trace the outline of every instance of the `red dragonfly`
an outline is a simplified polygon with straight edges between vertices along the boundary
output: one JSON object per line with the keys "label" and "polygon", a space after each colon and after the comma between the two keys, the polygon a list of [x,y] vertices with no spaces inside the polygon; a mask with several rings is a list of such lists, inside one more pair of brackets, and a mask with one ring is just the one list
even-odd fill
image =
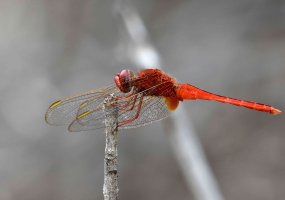
{"label": "red dragonfly", "polygon": [[136,77],[133,72],[127,69],[124,69],[114,77],[115,84],[107,87],[89,91],[85,93],[70,97],[54,102],[47,110],[45,117],[47,123],[53,125],[69,125],[68,130],[74,132],[79,131],[96,129],[105,127],[104,123],[105,115],[103,108],[105,98],[111,95],[116,99],[114,105],[118,110],[118,128],[133,128],[146,125],[164,118],[168,116],[170,112],[176,109],[180,101],[187,100],[211,100],[243,107],[269,113],[274,115],[282,113],[281,111],[271,106],[254,102],[236,99],[215,94],[202,90],[189,84],[183,84],[177,83],[175,79],[158,69],[148,69],[140,71]]}

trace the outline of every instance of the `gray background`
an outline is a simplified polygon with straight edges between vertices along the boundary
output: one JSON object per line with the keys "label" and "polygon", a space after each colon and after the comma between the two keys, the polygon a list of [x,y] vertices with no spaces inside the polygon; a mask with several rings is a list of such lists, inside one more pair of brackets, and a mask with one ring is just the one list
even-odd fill
{"label": "gray background", "polygon": [[[1,0],[0,5],[0,138],[0,200],[7,200],[81,200],[102,199],[104,144],[104,134],[90,132],[74,134],[69,134],[64,127],[49,127],[44,121],[44,114],[50,103],[65,96],[112,83],[114,74],[126,67],[136,71],[135,66],[131,66],[123,60],[124,52],[120,52],[121,35],[119,30],[122,25],[117,21],[113,11],[113,1],[85,0]],[[137,9],[150,31],[151,40],[160,52],[164,61],[164,70],[175,77],[181,82],[187,82],[206,90],[229,96],[271,104],[285,111],[285,1],[253,0],[221,0],[213,1],[209,0],[195,1],[180,0],[174,1],[151,0],[141,1],[137,0],[132,3]],[[200,101],[184,102],[198,133],[217,180],[226,199],[237,200],[241,199],[256,200],[280,200],[285,198],[285,150],[284,115],[274,116],[228,105],[212,102]],[[156,123],[150,126],[121,132],[119,144],[119,171],[120,199],[193,199],[192,194],[187,189],[169,144],[161,128],[161,123]]]}

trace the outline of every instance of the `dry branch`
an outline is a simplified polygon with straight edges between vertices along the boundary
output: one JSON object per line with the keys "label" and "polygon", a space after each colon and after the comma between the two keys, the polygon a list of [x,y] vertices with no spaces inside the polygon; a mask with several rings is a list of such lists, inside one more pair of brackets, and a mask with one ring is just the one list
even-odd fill
{"label": "dry branch", "polygon": [[105,128],[106,136],[105,156],[104,171],[104,183],[103,190],[104,200],[117,200],[118,198],[118,194],[119,190],[118,185],[118,151],[117,147],[118,143],[118,111],[115,106],[113,106],[111,102],[115,100],[111,97],[109,97],[105,99],[104,106],[105,116],[105,120],[106,130]]}

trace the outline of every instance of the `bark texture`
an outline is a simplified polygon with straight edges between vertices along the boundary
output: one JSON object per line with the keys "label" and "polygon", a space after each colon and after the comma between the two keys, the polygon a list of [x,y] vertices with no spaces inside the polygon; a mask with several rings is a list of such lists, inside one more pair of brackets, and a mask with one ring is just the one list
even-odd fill
{"label": "bark texture", "polygon": [[105,157],[104,170],[104,183],[103,190],[104,200],[117,200],[118,198],[118,194],[119,190],[118,185],[118,147],[117,149],[118,141],[118,123],[117,119],[118,115],[118,112],[115,106],[113,106],[113,99],[114,98],[110,97],[105,99],[105,113],[106,117],[105,119],[106,131],[105,129],[106,135]]}

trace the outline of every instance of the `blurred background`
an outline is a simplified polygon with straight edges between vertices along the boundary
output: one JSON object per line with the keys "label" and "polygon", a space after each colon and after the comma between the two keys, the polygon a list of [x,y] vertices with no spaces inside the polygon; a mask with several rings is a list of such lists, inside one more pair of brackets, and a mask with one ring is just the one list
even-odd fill
{"label": "blurred background", "polygon": [[[113,76],[123,68],[138,71],[128,57],[125,50],[128,39],[124,33],[124,26],[114,11],[114,1],[84,0],[1,0],[0,5],[0,149],[0,200],[76,200],[104,199],[102,194],[105,135],[93,131],[75,134],[68,133],[65,127],[51,127],[44,122],[44,113],[52,102],[62,97],[107,85],[113,82]],[[165,71],[175,77],[181,82],[186,82],[215,93],[269,104],[285,111],[285,3],[281,0],[221,0],[213,1],[163,0],[128,1],[138,12],[149,30],[150,40],[162,56]],[[280,200],[285,198],[285,148],[284,115],[274,116],[238,107],[213,102],[199,101],[183,102],[201,141],[210,164],[225,199],[237,200],[241,199],[254,200]],[[166,199],[194,199],[193,194],[187,187],[160,122],[144,127],[120,132],[119,145],[119,177],[120,199]]]}

